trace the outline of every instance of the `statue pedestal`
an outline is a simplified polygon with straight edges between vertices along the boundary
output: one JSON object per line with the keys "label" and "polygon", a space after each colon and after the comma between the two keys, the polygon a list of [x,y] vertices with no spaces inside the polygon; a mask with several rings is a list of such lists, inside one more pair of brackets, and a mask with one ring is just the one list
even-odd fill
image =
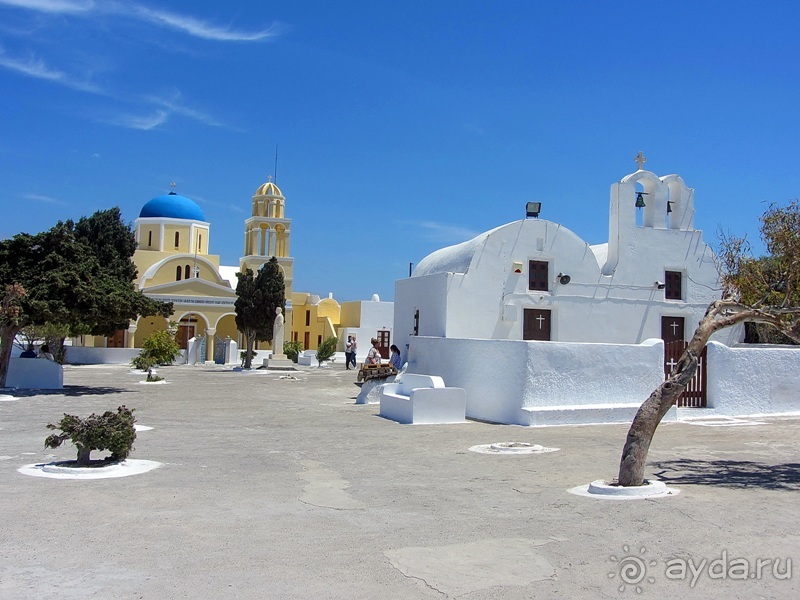
{"label": "statue pedestal", "polygon": [[272,370],[294,371],[297,370],[292,360],[288,359],[285,354],[273,355],[268,359],[264,359],[264,365],[267,369]]}

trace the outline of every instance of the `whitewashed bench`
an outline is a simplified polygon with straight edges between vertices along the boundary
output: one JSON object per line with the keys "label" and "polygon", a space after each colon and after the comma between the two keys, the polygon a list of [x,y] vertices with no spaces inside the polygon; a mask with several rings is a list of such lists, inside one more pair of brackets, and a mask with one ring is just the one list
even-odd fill
{"label": "whitewashed bench", "polygon": [[307,350],[298,354],[298,359],[297,364],[304,366],[309,366],[317,364],[316,357],[316,351],[311,350]]}
{"label": "whitewashed bench", "polygon": [[382,385],[380,400],[380,416],[406,424],[430,424],[465,423],[466,396],[464,388],[446,387],[441,377],[437,376],[403,373],[399,381]]}
{"label": "whitewashed bench", "polygon": [[6,383],[7,387],[26,389],[63,389],[63,370],[61,365],[50,360],[35,358],[14,358],[10,360]]}

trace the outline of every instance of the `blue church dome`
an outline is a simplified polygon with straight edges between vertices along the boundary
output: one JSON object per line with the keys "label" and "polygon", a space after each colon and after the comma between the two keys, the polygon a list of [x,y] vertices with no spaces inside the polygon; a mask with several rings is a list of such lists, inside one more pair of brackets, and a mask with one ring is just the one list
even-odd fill
{"label": "blue church dome", "polygon": [[139,217],[142,218],[170,218],[185,219],[205,222],[206,218],[198,205],[190,199],[172,192],[159,196],[147,202],[142,208]]}

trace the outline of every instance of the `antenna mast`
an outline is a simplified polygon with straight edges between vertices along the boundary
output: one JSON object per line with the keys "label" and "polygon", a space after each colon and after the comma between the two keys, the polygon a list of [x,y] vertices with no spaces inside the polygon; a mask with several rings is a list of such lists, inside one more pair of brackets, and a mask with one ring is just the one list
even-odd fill
{"label": "antenna mast", "polygon": [[275,162],[274,171],[274,176],[275,182],[277,185],[277,175],[278,155],[278,145],[276,142]]}

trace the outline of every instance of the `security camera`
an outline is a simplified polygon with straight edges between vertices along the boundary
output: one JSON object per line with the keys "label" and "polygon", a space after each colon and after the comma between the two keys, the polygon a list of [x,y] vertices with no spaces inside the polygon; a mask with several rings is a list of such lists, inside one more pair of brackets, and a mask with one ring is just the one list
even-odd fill
{"label": "security camera", "polygon": [[657,289],[661,290],[665,288],[665,283],[660,281],[655,281],[654,284]]}

